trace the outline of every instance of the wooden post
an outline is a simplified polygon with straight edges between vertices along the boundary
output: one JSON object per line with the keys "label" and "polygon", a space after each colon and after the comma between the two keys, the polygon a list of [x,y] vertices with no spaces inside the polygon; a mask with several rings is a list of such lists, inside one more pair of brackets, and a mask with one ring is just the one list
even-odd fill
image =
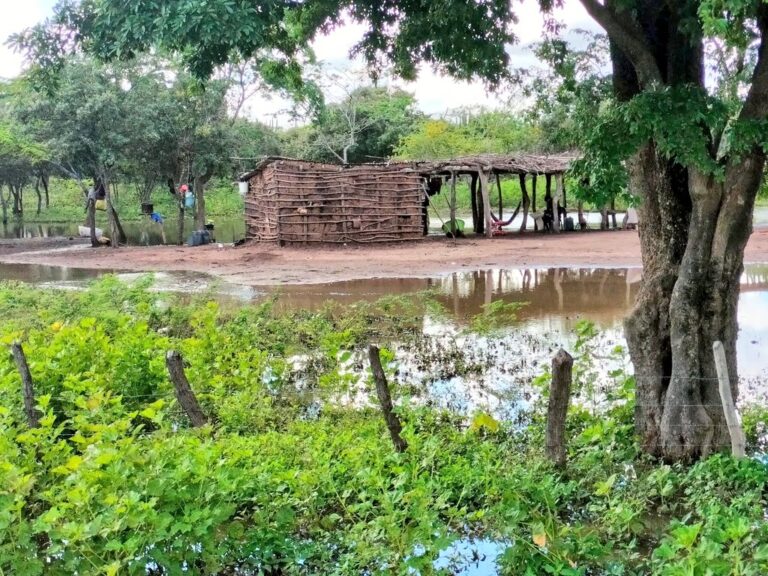
{"label": "wooden post", "polygon": [[496,173],[496,178],[498,194],[499,210],[499,220],[503,220],[503,203],[502,188],[500,178],[500,173]]}
{"label": "wooden post", "polygon": [[492,236],[492,223],[490,202],[489,193],[489,177],[487,172],[481,169],[479,173],[480,185],[484,214],[485,233],[486,237],[491,238]]}
{"label": "wooden post", "polygon": [[450,210],[450,226],[449,228],[453,239],[456,239],[456,173],[451,170],[451,187]]}
{"label": "wooden post", "polygon": [[523,220],[521,225],[519,231],[522,232],[526,231],[527,227],[527,223],[530,201],[526,186],[525,178],[525,174],[519,174],[519,180],[521,191],[522,196],[523,214]]}
{"label": "wooden post", "polygon": [[548,408],[546,442],[546,452],[548,457],[558,468],[564,468],[566,461],[566,450],[565,431],[566,417],[570,399],[573,359],[565,350],[560,349],[552,360],[552,378]]}
{"label": "wooden post", "polygon": [[553,221],[553,232],[560,232],[560,224],[558,203],[560,198],[563,191],[563,182],[564,178],[563,174],[558,174],[555,176],[556,180],[556,190],[554,195],[552,199]]}
{"label": "wooden post", "polygon": [[33,382],[27,361],[21,343],[17,341],[11,345],[11,351],[18,370],[21,377],[23,394],[24,408],[29,428],[35,428],[39,427],[39,414],[35,406],[34,387]]}
{"label": "wooden post", "polygon": [[733,400],[725,350],[721,341],[715,341],[713,344],[713,350],[719,385],[719,391],[727,424],[731,439],[732,455],[737,458],[744,458],[746,450],[746,441],[744,433],[742,429],[740,419]]}
{"label": "wooden post", "polygon": [[477,187],[478,177],[476,173],[471,173],[470,191],[470,195],[472,212],[473,224],[473,228],[475,233],[480,233],[480,222],[478,206],[477,201]]}
{"label": "wooden post", "polygon": [[208,421],[199,404],[186,376],[181,355],[176,351],[171,350],[166,353],[166,364],[170,378],[174,386],[175,392],[177,399],[189,418],[193,426],[197,428],[205,426]]}
{"label": "wooden post", "polygon": [[374,345],[369,345],[368,350],[369,360],[379,401],[394,447],[397,452],[404,452],[407,448],[407,443],[401,436],[402,426],[398,418],[394,412],[389,388],[380,358],[380,351],[378,347]]}

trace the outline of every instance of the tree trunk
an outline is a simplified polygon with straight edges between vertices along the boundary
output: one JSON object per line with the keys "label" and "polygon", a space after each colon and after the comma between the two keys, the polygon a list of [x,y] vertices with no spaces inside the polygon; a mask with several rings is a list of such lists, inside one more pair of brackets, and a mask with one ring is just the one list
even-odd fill
{"label": "tree trunk", "polygon": [[204,230],[206,222],[205,197],[204,194],[206,185],[209,177],[205,176],[200,176],[194,179],[195,204],[196,210],[195,214],[196,228],[198,230]]}
{"label": "tree trunk", "polygon": [[179,204],[178,235],[178,245],[183,246],[185,242],[184,240],[185,224],[185,204],[184,198],[180,196]]}
{"label": "tree trunk", "polygon": [[22,207],[19,189],[16,185],[9,184],[9,188],[13,199],[13,203],[12,214],[15,216],[21,216],[23,211],[23,207]]}
{"label": "tree trunk", "polygon": [[38,178],[35,182],[35,190],[37,197],[37,209],[36,214],[39,216],[41,212],[42,206],[42,196],[40,190],[40,178]]}
{"label": "tree trunk", "polygon": [[528,214],[529,213],[530,201],[526,185],[525,174],[519,174],[519,180],[522,196],[523,218],[522,223],[520,227],[520,232],[525,232],[527,228]]}
{"label": "tree trunk", "polygon": [[108,221],[110,232],[110,246],[115,249],[119,247],[119,233],[116,221],[115,214],[112,204],[110,188],[110,183],[107,177],[105,175],[102,179],[102,183],[105,193],[105,199]]}
{"label": "tree trunk", "polygon": [[41,175],[41,181],[44,189],[45,197],[45,208],[48,209],[50,204],[49,195],[49,176],[45,173]]}
{"label": "tree trunk", "polygon": [[97,247],[100,245],[96,236],[96,225],[95,200],[92,198],[88,198],[87,202],[86,211],[86,226],[88,226],[90,230],[90,239],[92,247]]}
{"label": "tree trunk", "polygon": [[[0,183],[0,204],[2,208],[2,221],[3,225],[7,225],[8,221],[8,213],[7,215],[8,204],[10,200],[10,192],[8,197],[5,196],[2,191],[2,186]],[[10,183],[8,187],[10,190]]]}

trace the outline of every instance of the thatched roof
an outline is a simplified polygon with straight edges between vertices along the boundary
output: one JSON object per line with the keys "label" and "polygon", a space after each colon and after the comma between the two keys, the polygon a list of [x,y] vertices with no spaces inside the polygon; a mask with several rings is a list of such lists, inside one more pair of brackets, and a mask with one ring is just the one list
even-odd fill
{"label": "thatched roof", "polygon": [[521,153],[513,154],[485,154],[466,156],[443,160],[396,162],[390,164],[411,168],[424,174],[443,174],[452,172],[463,173],[470,173],[482,171],[513,174],[558,174],[566,172],[572,162],[578,158],[577,153],[564,153],[549,155]]}
{"label": "thatched roof", "polygon": [[[411,161],[396,161],[366,164],[370,166],[387,167],[395,171],[400,170],[417,172],[425,176],[447,174],[451,172],[462,173],[474,173],[482,171],[506,174],[560,174],[566,172],[573,161],[580,157],[575,152],[548,155],[523,153],[503,154],[485,154],[466,156],[443,160]],[[277,156],[265,156],[257,161],[252,170],[240,176],[239,181],[246,181],[274,162],[283,161],[304,164],[308,166],[319,165],[330,166],[322,163]],[[352,167],[339,165],[339,171]]]}

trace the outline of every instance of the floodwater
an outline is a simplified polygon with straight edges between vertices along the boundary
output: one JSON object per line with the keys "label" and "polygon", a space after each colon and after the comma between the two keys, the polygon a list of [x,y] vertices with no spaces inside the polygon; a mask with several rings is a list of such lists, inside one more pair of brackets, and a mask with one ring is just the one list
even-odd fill
{"label": "floodwater", "polygon": [[[163,225],[153,223],[147,218],[137,221],[127,221],[122,223],[129,245],[149,246],[178,243],[178,220],[172,219],[166,219]],[[78,235],[79,223],[32,223],[20,221],[12,221],[5,225],[0,224],[0,238],[7,239],[74,237]],[[245,223],[243,218],[213,218],[215,227],[213,232],[215,240],[222,243],[233,243],[245,238]],[[189,218],[185,223],[185,236],[189,236],[194,229],[194,222]]]}
{"label": "floodwater", "polygon": [[[366,279],[325,284],[254,288],[223,283],[205,275],[190,273],[155,273],[155,290],[189,293],[207,292],[235,301],[256,301],[277,293],[277,307],[317,309],[329,301],[347,305],[397,294],[406,294],[428,290],[434,294],[448,314],[424,320],[425,343],[421,347],[397,349],[398,369],[395,379],[399,391],[418,381],[421,397],[435,405],[470,415],[481,409],[502,420],[513,421],[530,406],[531,396],[522,392],[560,345],[574,352],[574,330],[580,320],[590,320],[602,330],[595,349],[607,352],[623,342],[621,322],[630,310],[640,286],[640,268],[531,268],[527,269],[495,269],[456,273],[434,278]],[[740,296],[738,352],[740,375],[746,382],[742,394],[765,401],[768,385],[768,264],[748,266],[743,276]],[[465,576],[490,576],[499,572],[497,558],[512,543],[487,539],[460,538],[440,554],[433,566]],[[0,264],[0,279],[13,279],[61,289],[80,289],[105,272],[48,266]],[[490,338],[461,330],[488,304],[499,301],[522,303],[513,328]],[[598,370],[604,374],[615,367],[631,370],[625,359],[602,361]],[[136,280],[141,274],[115,272],[127,282]],[[601,379],[596,371],[586,377]],[[590,397],[581,397],[587,407]],[[462,362],[455,361],[460,350]],[[414,386],[414,397],[420,396]]]}
{"label": "floodwater", "polygon": [[[155,273],[155,290],[185,293],[210,293],[220,298],[238,301],[252,301],[278,293],[277,306],[287,309],[316,309],[329,301],[347,305],[362,301],[374,301],[385,296],[432,290],[448,314],[447,319],[425,321],[433,331],[441,327],[462,328],[487,305],[499,300],[524,304],[517,313],[515,325],[519,330],[544,337],[553,345],[571,346],[574,329],[580,320],[588,320],[620,342],[622,322],[631,309],[640,286],[642,273],[640,268],[530,268],[526,269],[493,269],[470,272],[459,272],[435,278],[374,278],[321,284],[254,287],[225,283],[203,274],[184,272]],[[745,379],[768,376],[768,264],[747,266],[742,281],[739,311],[740,329],[738,343],[740,373]],[[112,272],[127,281],[135,280],[141,274],[24,264],[0,264],[0,279],[10,279],[63,289],[81,289],[93,278]]]}
{"label": "floodwater", "polygon": [[[471,272],[460,272],[437,278],[427,279],[402,278],[398,279],[367,279],[315,285],[293,285],[262,290],[279,292],[279,305],[291,308],[316,308],[330,300],[345,304],[351,304],[360,300],[373,301],[388,295],[412,293],[427,290],[436,291],[439,300],[457,324],[463,325],[483,310],[483,306],[499,300],[524,304],[516,314],[518,327],[535,334],[547,336],[553,344],[569,346],[574,340],[572,333],[579,321],[587,320],[620,341],[622,321],[631,310],[640,285],[642,274],[641,268],[533,268],[529,269],[486,270]],[[740,328],[738,342],[739,368],[742,378],[768,378],[768,264],[747,265],[742,281],[738,316]]]}

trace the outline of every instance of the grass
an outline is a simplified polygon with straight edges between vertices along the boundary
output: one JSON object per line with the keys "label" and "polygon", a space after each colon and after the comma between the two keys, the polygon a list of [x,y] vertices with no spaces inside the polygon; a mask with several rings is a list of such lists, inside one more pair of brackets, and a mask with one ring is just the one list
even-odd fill
{"label": "grass", "polygon": [[[23,218],[25,222],[53,223],[80,222],[85,220],[84,200],[82,191],[76,181],[56,178],[51,180],[49,197],[50,203],[48,208],[43,207],[37,215],[37,197],[32,187],[25,189],[23,201],[24,211]],[[209,216],[225,217],[242,215],[243,209],[242,200],[236,188],[225,180],[217,179],[211,181],[206,189],[206,211]],[[122,183],[113,199],[122,222],[135,221],[141,219],[140,204],[136,190],[130,185]],[[175,197],[171,196],[166,188],[157,188],[152,195],[154,210],[166,217],[176,216],[178,210]],[[97,212],[98,225],[107,220],[104,212]]]}

